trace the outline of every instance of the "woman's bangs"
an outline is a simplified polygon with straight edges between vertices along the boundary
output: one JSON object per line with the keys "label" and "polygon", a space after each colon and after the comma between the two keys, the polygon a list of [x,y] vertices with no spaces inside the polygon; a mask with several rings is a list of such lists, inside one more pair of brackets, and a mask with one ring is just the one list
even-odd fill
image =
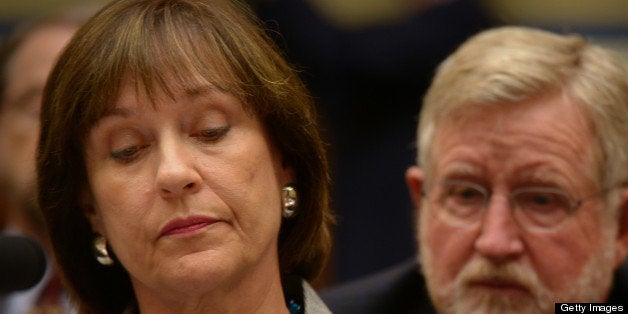
{"label": "woman's bangs", "polygon": [[189,21],[179,21],[166,18],[158,23],[145,23],[144,27],[135,40],[130,41],[128,66],[125,72],[127,77],[134,78],[138,88],[143,87],[149,96],[154,97],[156,89],[165,91],[170,97],[174,97],[173,90],[192,90],[209,85],[218,89],[241,96],[240,82],[230,63],[225,56],[225,44],[212,35],[212,30],[201,30],[198,25],[184,25],[194,23]]}

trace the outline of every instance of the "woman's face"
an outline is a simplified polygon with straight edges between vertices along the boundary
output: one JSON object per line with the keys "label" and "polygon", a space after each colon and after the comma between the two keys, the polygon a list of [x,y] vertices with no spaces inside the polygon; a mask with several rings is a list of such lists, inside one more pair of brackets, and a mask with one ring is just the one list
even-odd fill
{"label": "woman's face", "polygon": [[222,287],[231,287],[241,279],[255,274],[279,278],[277,244],[281,218],[280,188],[293,180],[292,171],[282,165],[282,158],[270,141],[259,119],[243,108],[243,104],[232,95],[207,86],[185,91],[175,90],[174,99],[161,92],[157,93],[154,104],[141,88],[139,94],[133,84],[127,82],[124,86],[112,112],[100,120],[90,132],[86,150],[86,164],[90,188],[86,212],[94,231],[105,236],[119,261],[129,273],[138,298],[144,293],[162,293],[177,298],[176,292],[199,292]]}

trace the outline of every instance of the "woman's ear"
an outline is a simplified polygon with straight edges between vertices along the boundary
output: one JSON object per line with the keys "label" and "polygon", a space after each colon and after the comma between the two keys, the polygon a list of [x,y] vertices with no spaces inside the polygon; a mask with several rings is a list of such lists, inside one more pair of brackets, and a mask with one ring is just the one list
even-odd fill
{"label": "woman's ear", "polygon": [[276,158],[281,161],[279,165],[275,164],[278,172],[279,172],[278,177],[280,185],[283,186],[296,183],[296,176],[293,166],[286,162],[286,160],[277,152]]}
{"label": "woman's ear", "polygon": [[104,229],[102,224],[102,220],[100,215],[94,207],[90,191],[85,190],[80,193],[79,199],[79,203],[83,212],[83,213],[89,222],[94,233],[103,234]]}
{"label": "woman's ear", "polygon": [[417,166],[410,166],[406,171],[406,182],[408,189],[417,217],[420,212],[422,202],[423,198],[423,190],[425,177],[423,170]]}
{"label": "woman's ear", "polygon": [[620,267],[626,260],[628,256],[628,188],[621,188],[620,193],[620,201],[618,211],[619,211],[618,220],[619,225],[618,228],[618,235],[616,241],[615,249],[615,253],[616,258],[615,263],[616,268]]}

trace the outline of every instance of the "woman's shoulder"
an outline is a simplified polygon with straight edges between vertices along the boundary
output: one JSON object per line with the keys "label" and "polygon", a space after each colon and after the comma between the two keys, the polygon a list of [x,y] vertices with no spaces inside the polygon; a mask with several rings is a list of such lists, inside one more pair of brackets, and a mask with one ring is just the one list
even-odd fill
{"label": "woman's shoulder", "polygon": [[305,314],[323,314],[332,313],[315,291],[307,281],[303,280],[302,283],[303,291],[303,295]]}

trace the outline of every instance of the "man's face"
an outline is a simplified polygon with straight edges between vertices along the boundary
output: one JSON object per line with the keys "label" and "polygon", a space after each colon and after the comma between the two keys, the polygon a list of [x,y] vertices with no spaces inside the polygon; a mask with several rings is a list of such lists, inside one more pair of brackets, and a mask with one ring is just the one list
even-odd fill
{"label": "man's face", "polygon": [[[514,105],[488,109],[472,109],[465,118],[443,123],[435,136],[432,155],[433,167],[429,178],[417,167],[407,170],[407,179],[419,212],[418,225],[419,257],[433,302],[440,313],[553,313],[554,302],[601,302],[605,300],[612,280],[612,272],[625,256],[617,251],[618,223],[610,217],[595,181],[597,177],[591,146],[593,139],[590,129],[582,114],[563,96],[555,94]],[[538,187],[543,191],[564,191],[574,200],[584,200],[574,212],[559,223],[545,213],[525,213],[519,208],[512,209],[512,191],[529,191]],[[473,217],[462,208],[483,197],[476,190],[447,186],[450,182],[467,184],[487,191],[488,199],[477,216]],[[519,198],[516,202],[532,202],[545,209],[551,200],[543,196],[525,200]],[[537,227],[546,221],[551,227]],[[421,188],[427,193],[421,197]]]}
{"label": "man's face", "polygon": [[7,73],[8,80],[0,112],[0,176],[6,196],[19,204],[30,203],[34,198],[35,172],[35,155],[39,132],[39,116],[42,93],[48,75],[61,51],[76,29],[68,26],[52,25],[36,29],[30,34],[16,51],[8,64]]}

